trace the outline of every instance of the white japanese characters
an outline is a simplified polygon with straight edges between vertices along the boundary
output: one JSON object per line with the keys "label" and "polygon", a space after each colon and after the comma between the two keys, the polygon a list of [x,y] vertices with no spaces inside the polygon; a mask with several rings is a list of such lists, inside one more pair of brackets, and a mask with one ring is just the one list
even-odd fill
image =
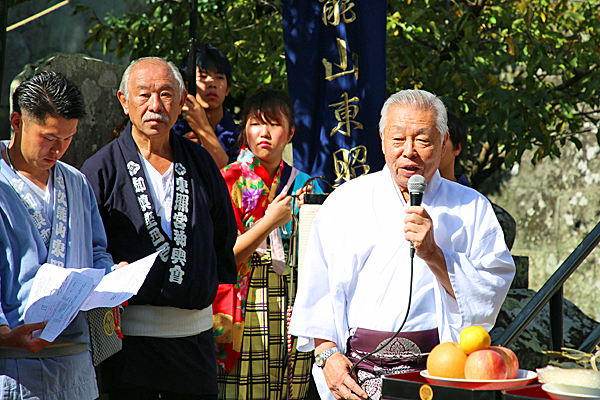
{"label": "white japanese characters", "polygon": [[173,236],[172,241],[168,238],[158,223],[157,218],[143,173],[139,164],[133,161],[128,161],[127,167],[137,198],[140,209],[143,214],[145,224],[153,244],[163,262],[171,261],[172,266],[169,270],[169,282],[182,284],[185,272],[183,269],[187,262],[186,252],[187,238],[186,229],[189,218],[190,209],[189,184],[186,175],[187,169],[180,163],[174,163],[175,181],[175,190],[172,220]]}
{"label": "white japanese characters", "polygon": [[23,204],[28,211],[45,244],[49,251],[48,263],[61,267],[65,267],[65,261],[67,241],[67,230],[69,213],[64,178],[60,172],[54,171],[54,188],[53,192],[54,200],[54,210],[53,225],[51,230],[42,202],[38,200],[32,190],[22,179],[17,173],[10,169],[6,169],[1,172],[8,175],[10,184],[19,196]]}

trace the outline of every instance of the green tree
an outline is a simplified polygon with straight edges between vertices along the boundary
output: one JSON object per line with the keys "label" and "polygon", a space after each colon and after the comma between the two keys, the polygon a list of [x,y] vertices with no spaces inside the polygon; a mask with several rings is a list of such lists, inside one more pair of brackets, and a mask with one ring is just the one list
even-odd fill
{"label": "green tree", "polygon": [[[580,147],[580,135],[598,134],[600,48],[598,38],[600,30],[600,10],[598,1],[536,0],[389,0],[387,25],[388,89],[390,93],[406,88],[418,87],[441,95],[449,109],[463,119],[470,127],[469,146],[464,152],[465,172],[476,188],[503,165],[508,168],[520,161],[525,150],[535,150],[534,162],[559,155],[561,147],[569,141]],[[198,38],[200,42],[211,41],[228,55],[234,68],[234,80],[229,107],[241,104],[248,93],[263,85],[285,89],[287,85],[283,45],[281,2],[264,0],[199,0]],[[187,50],[189,2],[172,0],[150,0],[145,12],[93,19],[87,44],[100,43],[106,51],[133,58],[150,55],[158,55],[177,62]]]}
{"label": "green tree", "polygon": [[467,1],[403,0],[394,2],[388,20],[388,88],[392,91],[409,87],[419,87],[441,95],[449,109],[458,115],[468,124],[470,131],[469,145],[465,153],[467,174],[475,188],[504,164],[508,168],[520,162],[524,150],[535,150],[533,161],[560,155],[560,148],[570,141],[581,148],[580,135],[595,133],[599,142],[598,125],[600,49],[599,45],[600,21],[599,3],[590,1],[542,0],[489,0]]}
{"label": "green tree", "polygon": [[[283,38],[283,33],[280,1],[198,0],[198,43],[211,42],[228,56],[233,68],[233,83],[226,105],[233,110],[240,107],[246,97],[259,87],[266,85],[287,91]],[[188,50],[190,5],[188,1],[172,0],[149,0],[146,10],[141,13],[127,13],[121,16],[109,15],[102,19],[97,16],[92,18],[90,31],[86,46],[90,47],[97,43],[103,46],[105,52],[114,52],[119,56],[127,56],[133,59],[145,56],[160,56],[172,61],[177,65]]]}

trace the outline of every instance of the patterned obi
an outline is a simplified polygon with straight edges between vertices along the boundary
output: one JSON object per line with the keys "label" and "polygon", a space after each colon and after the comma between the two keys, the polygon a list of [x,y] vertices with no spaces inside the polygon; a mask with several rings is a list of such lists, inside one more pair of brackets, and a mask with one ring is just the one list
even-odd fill
{"label": "patterned obi", "polygon": [[354,365],[364,356],[384,345],[380,350],[361,361],[355,368],[359,384],[373,400],[380,400],[381,394],[382,375],[419,371],[426,369],[426,355],[440,342],[437,328],[422,331],[408,332],[400,332],[390,343],[385,343],[396,333],[357,328],[351,328],[347,348],[347,356]]}

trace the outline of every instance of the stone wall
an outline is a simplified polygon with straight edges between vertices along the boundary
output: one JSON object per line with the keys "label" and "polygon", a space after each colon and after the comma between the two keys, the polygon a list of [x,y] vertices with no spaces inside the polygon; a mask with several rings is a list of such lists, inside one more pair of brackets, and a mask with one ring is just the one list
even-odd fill
{"label": "stone wall", "polygon": [[66,153],[61,160],[78,168],[82,167],[83,162],[115,137],[113,131],[125,118],[122,108],[117,98],[118,87],[125,67],[105,62],[80,55],[73,55],[57,54],[33,64],[29,64],[15,79],[11,84],[11,93],[24,80],[33,75],[36,71],[49,70],[60,72],[77,85],[83,96],[86,107],[87,116],[81,119],[78,124],[78,132]]}
{"label": "stone wall", "polygon": [[[506,173],[500,188],[487,194],[491,201],[506,209],[514,218],[517,224],[516,238],[511,254],[529,257],[529,287],[537,291],[578,245],[600,220],[600,150],[595,135],[595,131],[581,138],[584,144],[582,150],[577,150],[574,145],[569,144],[564,147],[560,158],[547,159],[535,166],[530,163],[531,153],[526,153],[519,167],[515,167],[510,173]],[[565,284],[564,297],[574,303],[585,313],[596,320],[600,318],[600,249],[596,248]],[[495,181],[501,180],[496,176]]]}
{"label": "stone wall", "polygon": [[[516,354],[519,360],[520,368],[532,370],[546,366],[549,358],[542,352],[551,349],[551,337],[549,305],[547,303],[528,326],[516,339],[510,347]],[[563,332],[564,346],[570,348],[577,349],[599,324],[588,317],[577,307],[571,302],[565,299],[563,303],[564,312],[563,325]],[[519,314],[536,293],[531,289],[511,289],[499,313],[495,326],[490,333],[491,337],[494,342],[501,336],[505,329]]]}
{"label": "stone wall", "polygon": [[[79,53],[109,62],[127,66],[129,62],[127,57],[119,59],[110,51],[104,55],[102,46],[96,44],[90,49],[85,47],[91,17],[95,15],[102,20],[109,12],[119,16],[128,11],[141,12],[147,6],[145,0],[125,0],[121,1],[105,0],[77,0],[69,3],[24,25],[11,30],[7,34],[5,65],[0,96],[0,139],[8,139],[10,128],[8,116],[10,82],[29,64],[57,53],[75,54]],[[52,6],[56,1],[51,2],[47,0],[29,0],[9,9],[7,25],[13,25]],[[87,10],[75,13],[76,8],[80,6],[87,7]]]}

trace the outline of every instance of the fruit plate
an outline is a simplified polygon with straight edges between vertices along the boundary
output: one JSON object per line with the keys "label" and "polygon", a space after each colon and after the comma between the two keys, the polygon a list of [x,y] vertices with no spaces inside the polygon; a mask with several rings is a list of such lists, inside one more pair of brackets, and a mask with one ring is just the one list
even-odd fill
{"label": "fruit plate", "polygon": [[527,385],[537,378],[537,373],[533,371],[519,369],[516,379],[496,380],[475,380],[459,379],[438,377],[429,375],[428,371],[424,370],[420,372],[421,375],[428,383],[437,385],[455,387],[467,389],[488,390],[499,390],[518,387]]}
{"label": "fruit plate", "polygon": [[[562,385],[548,384],[549,383],[542,385],[542,389],[554,400],[573,400],[596,399],[600,399],[600,394],[598,389],[585,388],[572,386],[573,385]],[[590,389],[587,393],[583,389]],[[585,393],[580,393],[583,391]]]}

